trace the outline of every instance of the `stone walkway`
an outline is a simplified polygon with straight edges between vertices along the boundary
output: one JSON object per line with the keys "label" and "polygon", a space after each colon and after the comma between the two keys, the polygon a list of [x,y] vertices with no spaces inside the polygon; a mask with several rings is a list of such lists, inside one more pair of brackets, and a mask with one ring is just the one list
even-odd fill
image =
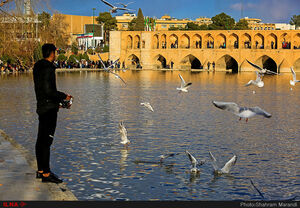
{"label": "stone walkway", "polygon": [[71,200],[69,201],[77,200],[75,196],[69,191],[65,184],[42,183],[40,179],[35,179],[35,168],[36,170],[35,158],[30,155],[27,150],[20,145],[16,143],[13,139],[8,137],[4,132],[0,130],[0,201],[12,201],[16,200],[20,201],[33,200],[39,201],[60,200]]}

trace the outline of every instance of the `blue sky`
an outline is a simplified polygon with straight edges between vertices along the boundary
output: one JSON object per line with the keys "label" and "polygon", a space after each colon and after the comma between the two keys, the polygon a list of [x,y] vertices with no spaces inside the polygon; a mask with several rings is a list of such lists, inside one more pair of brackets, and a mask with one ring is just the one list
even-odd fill
{"label": "blue sky", "polygon": [[[136,3],[129,5],[130,8],[138,10],[138,7],[142,9],[144,16],[155,16],[160,18],[162,15],[167,14],[177,18],[187,18],[194,19],[200,16],[212,17],[219,13],[224,12],[230,15],[238,21],[241,16],[241,2],[244,2],[244,16],[260,18],[265,22],[284,22],[288,23],[292,15],[296,14],[300,15],[300,0],[172,0],[174,1],[166,0],[133,0]],[[50,5],[52,9],[65,14],[81,15],[92,16],[92,7],[96,8],[96,12],[97,16],[101,12],[108,11],[109,7],[104,4],[99,0],[49,0],[51,1]],[[112,3],[117,3],[119,2],[126,3],[133,1],[131,0],[107,0]]]}

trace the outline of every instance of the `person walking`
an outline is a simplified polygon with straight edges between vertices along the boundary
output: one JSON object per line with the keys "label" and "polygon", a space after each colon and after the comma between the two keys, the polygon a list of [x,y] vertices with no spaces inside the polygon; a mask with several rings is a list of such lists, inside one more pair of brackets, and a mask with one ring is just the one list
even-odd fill
{"label": "person walking", "polygon": [[[43,44],[42,49],[43,59],[35,63],[33,70],[34,87],[37,103],[37,111],[39,122],[37,139],[35,147],[36,154],[37,164],[38,169],[36,173],[36,178],[41,178],[43,182],[62,183],[62,180],[50,170],[50,147],[53,141],[57,122],[57,114],[59,110],[60,104],[65,101],[70,101],[73,96],[57,91],[56,82],[55,67],[53,63],[56,57],[55,53],[56,47],[52,44]],[[65,107],[70,109],[71,105],[69,102]]]}

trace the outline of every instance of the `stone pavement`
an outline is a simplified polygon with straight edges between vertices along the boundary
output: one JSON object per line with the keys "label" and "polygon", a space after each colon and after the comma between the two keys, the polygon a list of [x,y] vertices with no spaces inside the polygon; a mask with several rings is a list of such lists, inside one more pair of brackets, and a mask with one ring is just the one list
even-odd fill
{"label": "stone pavement", "polygon": [[77,199],[68,189],[64,183],[62,184],[42,183],[40,179],[35,179],[36,162],[35,158],[23,147],[8,136],[4,132],[0,130],[0,201],[29,201],[34,200],[39,201],[60,200],[64,200],[73,201]]}

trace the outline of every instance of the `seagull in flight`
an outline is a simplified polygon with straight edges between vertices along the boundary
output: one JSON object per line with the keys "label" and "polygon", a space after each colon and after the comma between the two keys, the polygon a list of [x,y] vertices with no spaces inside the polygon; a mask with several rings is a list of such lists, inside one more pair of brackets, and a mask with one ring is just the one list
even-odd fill
{"label": "seagull in flight", "polygon": [[293,76],[293,80],[290,80],[290,85],[295,86],[296,83],[299,82],[300,82],[299,80],[297,80],[295,71],[294,70],[292,66],[291,69],[290,67]]}
{"label": "seagull in flight", "polygon": [[252,84],[258,87],[262,88],[264,86],[264,82],[262,80],[263,74],[260,74],[257,70],[256,73],[257,77],[256,80],[251,80],[244,86],[250,86]]}
{"label": "seagull in flight", "polygon": [[127,135],[127,131],[123,123],[123,122],[122,120],[119,124],[119,130],[121,137],[121,141],[120,143],[125,145],[127,148],[128,144],[130,144],[130,140],[128,140]]}
{"label": "seagull in flight", "polygon": [[198,173],[201,171],[197,168],[200,166],[204,164],[205,162],[204,160],[200,161],[200,164],[193,155],[186,150],[185,152],[189,159],[191,163],[191,167],[190,172],[193,173]]}
{"label": "seagull in flight", "polygon": [[213,103],[216,107],[230,112],[240,117],[240,121],[242,118],[246,118],[246,122],[248,122],[248,118],[258,115],[265,116],[263,117],[269,118],[272,116],[271,114],[265,111],[259,107],[249,107],[251,108],[245,107],[239,107],[236,103],[230,102],[223,102],[213,101]]}
{"label": "seagull in flight", "polygon": [[266,73],[274,74],[278,75],[278,73],[271,71],[267,69],[264,69],[257,65],[252,63],[246,59],[248,63],[254,67],[254,68],[258,69],[260,74],[268,74]]}
{"label": "seagull in flight", "polygon": [[124,8],[126,7],[121,8],[123,7],[117,7],[108,2],[104,0],[101,0],[102,2],[110,7],[111,7],[110,12],[113,13],[117,13],[117,10],[134,11],[135,11],[135,10]]}
{"label": "seagull in flight", "polygon": [[180,154],[181,153],[171,153],[162,155],[159,156],[160,160],[160,163],[163,163],[165,159],[170,158],[168,157],[173,157]]}
{"label": "seagull in flight", "polygon": [[182,76],[179,74],[179,76],[181,80],[181,84],[180,88],[176,88],[178,91],[183,92],[188,92],[187,88],[188,89],[192,84],[193,83],[186,83]]}
{"label": "seagull in flight", "polygon": [[219,174],[228,174],[233,166],[234,166],[237,160],[237,156],[235,155],[225,164],[223,168],[219,169],[219,168],[216,162],[217,162],[215,158],[212,154],[213,153],[209,152],[210,157],[212,161],[212,164],[214,169],[214,173]]}
{"label": "seagull in flight", "polygon": [[112,75],[116,75],[114,76],[119,79],[126,85],[126,82],[117,74],[110,69],[116,64],[114,63],[116,63],[120,60],[118,59],[112,64],[108,67],[106,67],[100,55],[98,54],[99,59],[103,66],[105,71],[114,74]]}
{"label": "seagull in flight", "polygon": [[74,57],[74,58],[77,64],[78,63],[80,67],[81,69],[82,67],[82,66],[80,62]]}
{"label": "seagull in flight", "polygon": [[144,102],[146,103],[141,103],[141,106],[145,106],[147,108],[151,111],[154,112],[154,110],[150,104],[149,102]]}
{"label": "seagull in flight", "polygon": [[126,4],[120,3],[116,3],[121,5],[125,8],[127,8],[129,4],[136,3],[134,2],[130,2]]}

